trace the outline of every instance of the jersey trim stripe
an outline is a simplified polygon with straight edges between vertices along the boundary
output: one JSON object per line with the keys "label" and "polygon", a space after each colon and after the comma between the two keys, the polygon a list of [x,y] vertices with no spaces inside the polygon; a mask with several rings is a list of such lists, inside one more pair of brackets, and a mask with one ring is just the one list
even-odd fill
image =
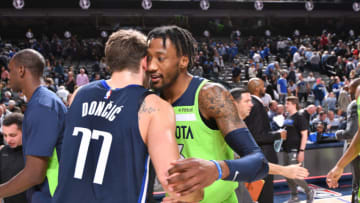
{"label": "jersey trim stripe", "polygon": [[196,115],[194,114],[176,114],[176,121],[196,121]]}
{"label": "jersey trim stripe", "polygon": [[146,160],[145,169],[142,183],[142,187],[138,201],[138,203],[145,203],[147,195],[147,191],[149,178],[149,169],[150,159],[149,155],[147,155]]}

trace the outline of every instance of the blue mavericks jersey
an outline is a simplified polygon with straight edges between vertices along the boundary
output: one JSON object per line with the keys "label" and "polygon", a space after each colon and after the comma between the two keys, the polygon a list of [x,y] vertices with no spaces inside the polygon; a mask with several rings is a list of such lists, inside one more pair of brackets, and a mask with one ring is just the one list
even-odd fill
{"label": "blue mavericks jersey", "polygon": [[60,161],[59,178],[59,182],[53,199],[53,203],[77,203],[81,202],[92,203],[104,203],[137,202],[142,203],[146,201],[146,197],[148,190],[150,160],[146,146],[143,141],[139,131],[138,120],[138,110],[145,96],[151,93],[141,86],[135,85],[130,85],[126,87],[117,89],[111,89],[104,80],[91,83],[81,88],[78,92],[66,116],[66,121],[62,146],[62,156]]}

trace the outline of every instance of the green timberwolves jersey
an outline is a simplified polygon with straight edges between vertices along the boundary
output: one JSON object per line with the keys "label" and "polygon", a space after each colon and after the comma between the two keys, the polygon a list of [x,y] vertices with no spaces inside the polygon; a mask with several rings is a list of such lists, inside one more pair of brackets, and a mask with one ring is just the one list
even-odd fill
{"label": "green timberwolves jersey", "polygon": [[[210,129],[202,120],[198,105],[198,96],[201,89],[207,81],[202,78],[197,77],[193,77],[192,81],[187,89],[184,93],[173,105],[176,116],[176,137],[181,156],[185,158],[199,158],[209,160],[230,160],[234,159],[234,153],[226,143],[223,136],[219,130]],[[219,202],[233,203],[238,202],[234,191],[237,187],[239,183],[228,181],[218,180],[211,185],[205,188],[205,195],[202,202],[209,203],[221,203]]]}

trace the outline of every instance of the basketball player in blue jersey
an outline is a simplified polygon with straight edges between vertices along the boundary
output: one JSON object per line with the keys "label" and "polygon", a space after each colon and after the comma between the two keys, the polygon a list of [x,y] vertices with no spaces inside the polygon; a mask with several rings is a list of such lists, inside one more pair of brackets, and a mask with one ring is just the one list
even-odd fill
{"label": "basketball player in blue jersey", "polygon": [[[202,78],[192,76],[188,71],[193,65],[195,54],[194,44],[196,43],[190,32],[185,29],[175,26],[163,26],[153,29],[148,35],[149,48],[148,53],[148,73],[150,74],[152,87],[160,92],[161,96],[173,106],[176,114],[177,132],[176,137],[183,156],[190,159],[179,160],[173,163],[173,167],[169,171],[170,175],[167,180],[170,185],[170,190],[175,192],[179,195],[186,195],[197,189],[208,186],[205,190],[204,202],[237,202],[235,192],[236,184],[222,180],[239,181],[253,181],[265,177],[269,171],[267,161],[243,121],[239,118],[234,101],[229,92],[219,84],[208,82]],[[234,160],[233,151],[237,152],[242,158]]]}
{"label": "basketball player in blue jersey", "polygon": [[42,55],[36,51],[31,49],[24,49],[15,54],[9,63],[10,77],[10,85],[13,91],[22,91],[25,95],[28,102],[23,121],[22,134],[23,152],[25,159],[25,168],[21,171],[13,178],[6,183],[0,185],[0,198],[14,195],[27,190],[27,194],[28,202],[37,203],[47,203],[51,202],[51,195],[55,190],[57,182],[57,175],[58,167],[57,158],[59,155],[64,123],[66,108],[60,98],[43,86],[41,86],[41,79],[45,65],[45,61]]}
{"label": "basketball player in blue jersey", "polygon": [[[145,203],[149,187],[149,171],[150,157],[160,182],[171,197],[171,192],[167,190],[166,175],[172,161],[179,159],[179,154],[175,139],[175,119],[173,110],[169,104],[143,87],[147,65],[146,56],[147,45],[145,36],[140,32],[133,30],[119,30],[111,35],[106,43],[105,52],[106,62],[112,71],[111,79],[93,82],[78,89],[73,98],[68,113],[64,133],[62,156],[59,173],[59,183],[52,202],[57,203],[110,203],[131,202]],[[203,191],[199,190],[184,197],[172,197],[181,201],[200,201],[203,197]]]}

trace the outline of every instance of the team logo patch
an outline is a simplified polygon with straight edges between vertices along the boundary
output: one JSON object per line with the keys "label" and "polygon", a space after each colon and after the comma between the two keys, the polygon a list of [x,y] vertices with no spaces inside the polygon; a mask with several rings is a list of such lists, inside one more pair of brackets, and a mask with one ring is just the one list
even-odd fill
{"label": "team logo patch", "polygon": [[108,90],[104,98],[105,99],[109,99],[111,95],[112,91],[111,89],[109,90]]}

